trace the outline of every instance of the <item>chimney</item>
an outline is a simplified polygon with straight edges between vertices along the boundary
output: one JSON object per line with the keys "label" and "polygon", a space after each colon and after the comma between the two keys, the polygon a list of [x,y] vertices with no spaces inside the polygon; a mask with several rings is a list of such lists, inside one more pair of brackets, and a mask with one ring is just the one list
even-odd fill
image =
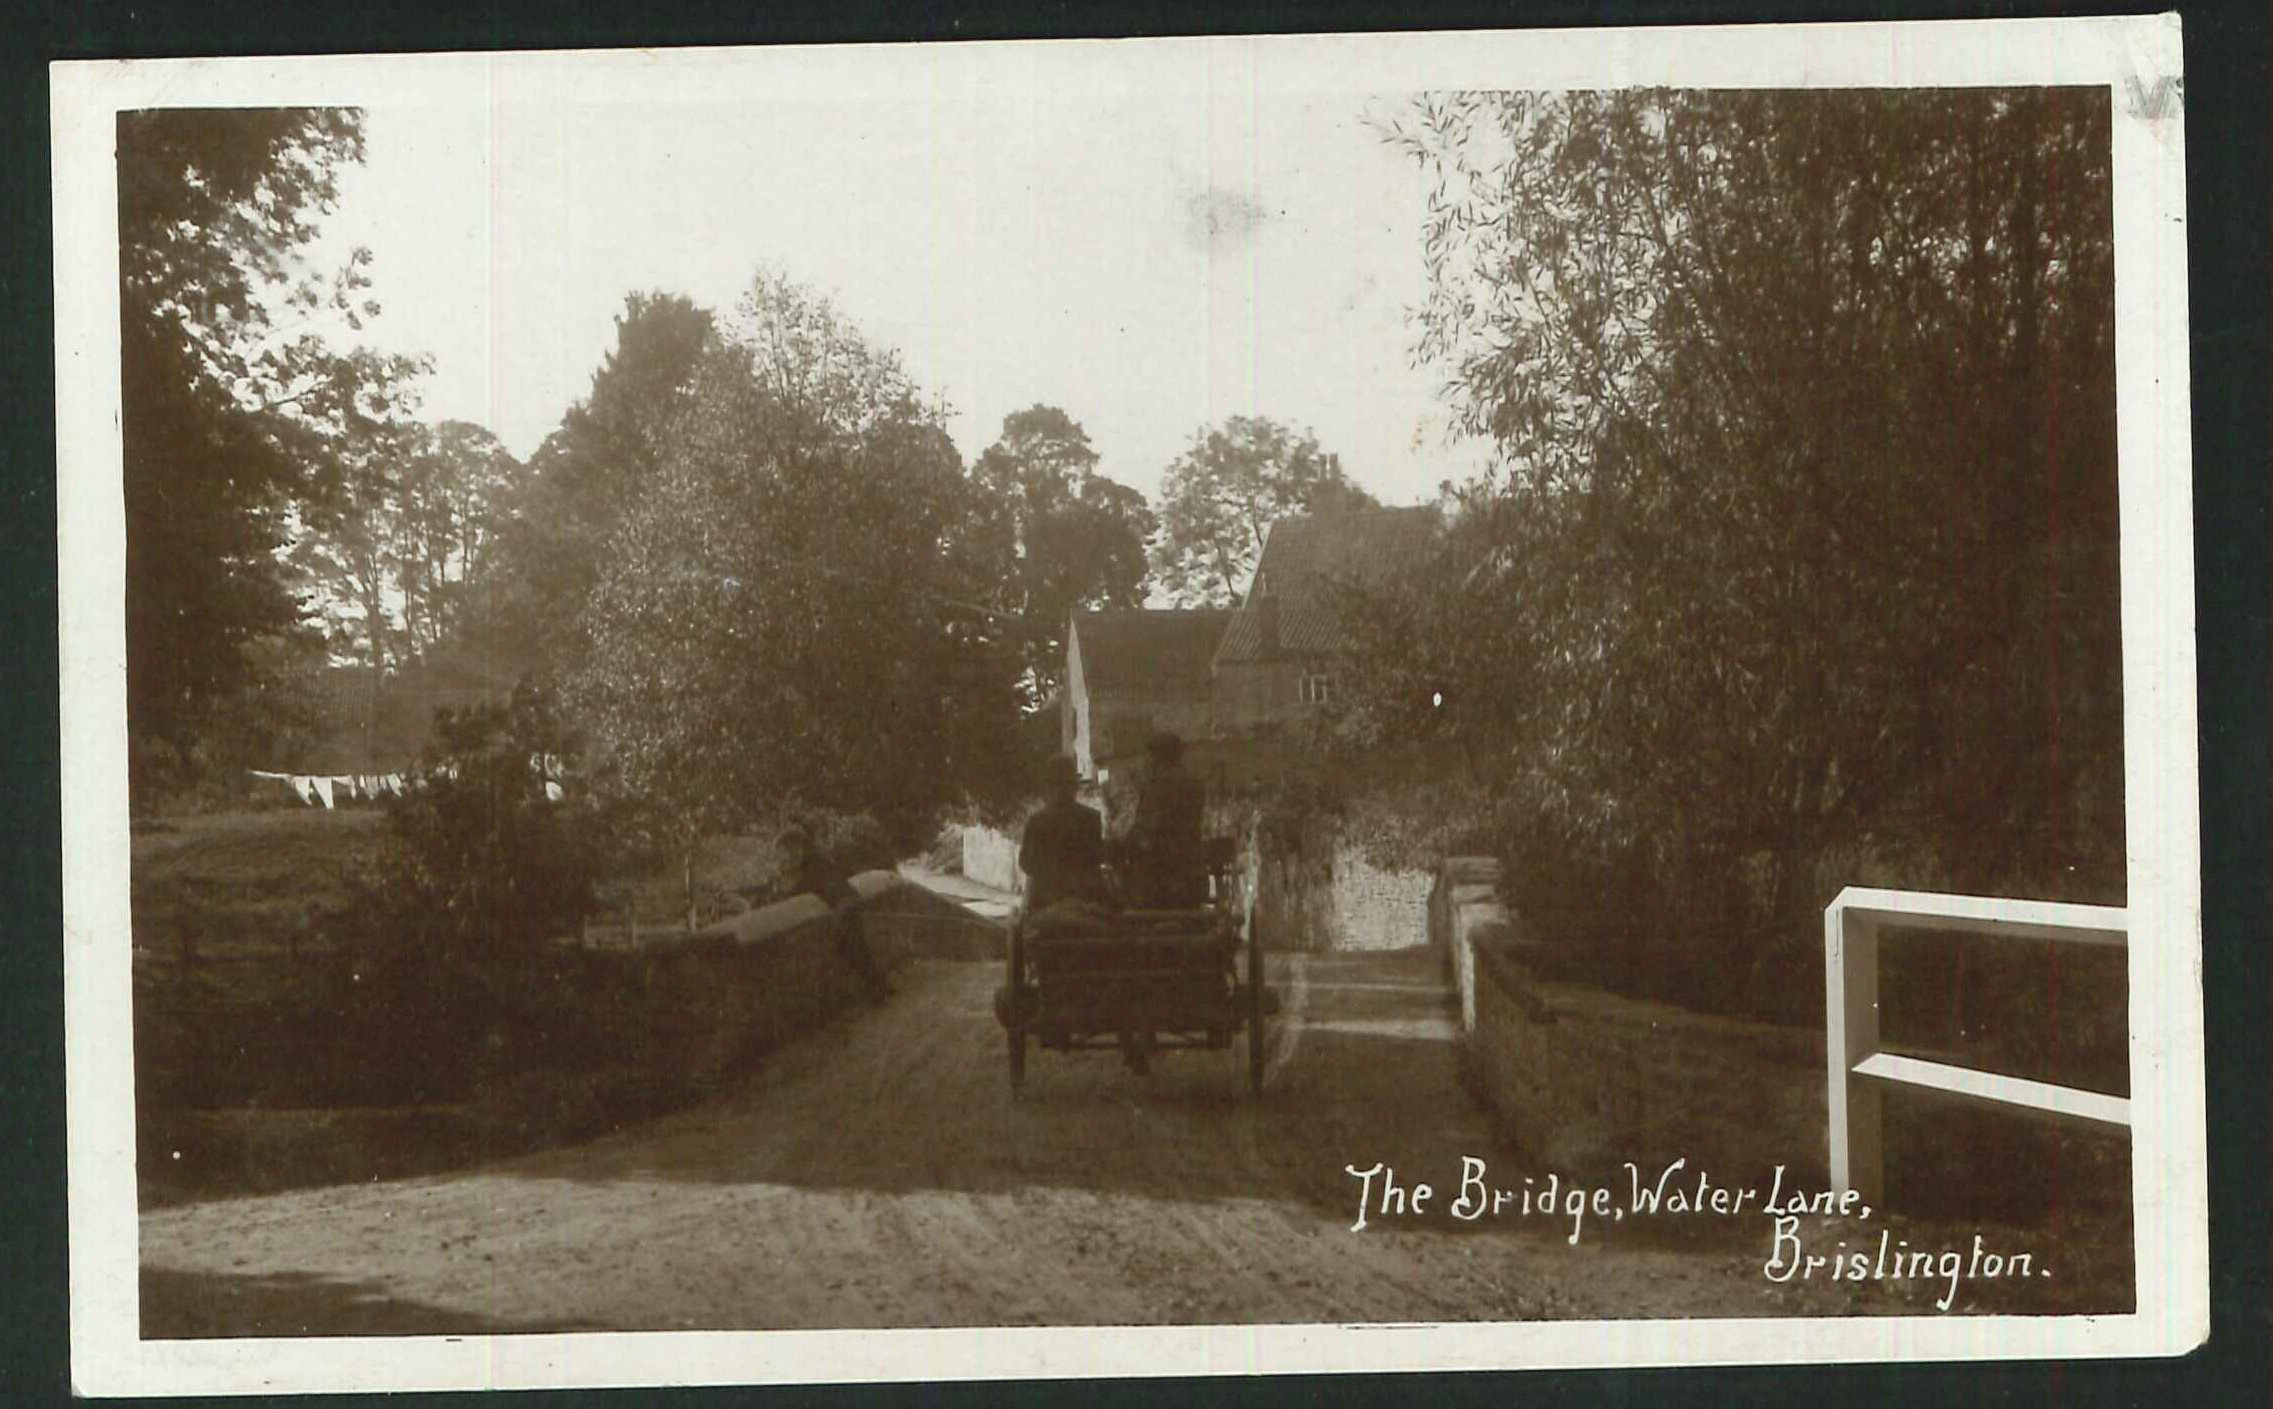
{"label": "chimney", "polygon": [[1266,656],[1275,655],[1280,648],[1278,603],[1275,596],[1265,595],[1256,600],[1255,607],[1261,650]]}

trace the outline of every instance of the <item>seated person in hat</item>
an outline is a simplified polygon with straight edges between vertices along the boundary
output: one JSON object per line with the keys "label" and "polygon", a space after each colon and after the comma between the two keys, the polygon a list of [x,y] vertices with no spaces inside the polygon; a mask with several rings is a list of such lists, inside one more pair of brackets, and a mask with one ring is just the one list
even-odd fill
{"label": "seated person in hat", "polygon": [[1202,841],[1205,787],[1181,767],[1184,742],[1174,733],[1159,733],[1147,741],[1147,771],[1139,786],[1133,819],[1123,842],[1130,866],[1131,903],[1143,908],[1184,908],[1204,905],[1208,900],[1206,863]]}
{"label": "seated person in hat", "polygon": [[1078,802],[1079,774],[1073,759],[1060,755],[1051,760],[1045,772],[1048,802],[1027,821],[1021,837],[1018,864],[1027,877],[1026,908],[1030,916],[1067,902],[1101,903],[1105,897],[1100,870],[1104,857],[1102,819],[1097,811]]}
{"label": "seated person in hat", "polygon": [[[1050,801],[1027,821],[1021,840],[1019,866],[1027,875],[1026,920],[1027,932],[1045,941],[1053,935],[1070,937],[1098,933],[1105,924],[1106,891],[1101,868],[1106,855],[1101,814],[1076,800],[1080,776],[1073,760],[1062,755],[1052,759],[1047,772]],[[1131,1071],[1148,1075],[1152,1033],[1131,1027],[1119,1033],[1121,1050]]]}

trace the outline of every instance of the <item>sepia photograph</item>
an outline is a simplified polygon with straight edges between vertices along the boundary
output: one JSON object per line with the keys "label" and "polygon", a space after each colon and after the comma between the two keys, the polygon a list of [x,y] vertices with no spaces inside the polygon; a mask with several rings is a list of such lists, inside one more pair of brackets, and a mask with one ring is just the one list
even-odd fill
{"label": "sepia photograph", "polygon": [[2207,1328],[2182,133],[2176,21],[2157,19],[1545,33],[63,63],[55,79],[75,1379],[100,1393],[790,1381],[2184,1352]]}

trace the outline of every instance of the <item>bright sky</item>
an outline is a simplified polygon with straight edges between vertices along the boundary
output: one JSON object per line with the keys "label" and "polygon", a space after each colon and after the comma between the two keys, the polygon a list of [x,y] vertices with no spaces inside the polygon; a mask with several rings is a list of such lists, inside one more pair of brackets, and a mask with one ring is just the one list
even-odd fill
{"label": "bright sky", "polygon": [[871,339],[899,350],[919,385],[955,408],[950,430],[967,460],[996,439],[1004,415],[1038,402],[1060,405],[1089,431],[1104,473],[1148,492],[1199,427],[1254,413],[1312,429],[1355,479],[1388,503],[1417,502],[1481,462],[1478,447],[1449,445],[1435,374],[1411,366],[1408,310],[1422,299],[1422,180],[1362,120],[1403,108],[1395,96],[1288,94],[1177,103],[1119,93],[1086,103],[1018,95],[904,101],[368,107],[366,165],[345,175],[324,258],[367,244],[383,313],[365,335],[383,348],[434,355],[423,414],[483,423],[525,458],[590,384],[629,290],[660,288],[726,312],[764,263],[828,293]]}

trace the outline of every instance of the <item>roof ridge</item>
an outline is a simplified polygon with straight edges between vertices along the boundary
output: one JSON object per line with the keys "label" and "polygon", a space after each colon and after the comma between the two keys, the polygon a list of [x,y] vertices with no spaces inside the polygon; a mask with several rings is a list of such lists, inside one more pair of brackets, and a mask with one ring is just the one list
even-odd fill
{"label": "roof ridge", "polygon": [[1084,672],[1091,689],[1135,689],[1149,693],[1205,695],[1211,662],[1232,614],[1228,609],[1212,607],[1172,607],[1080,611],[1073,614],[1072,628],[1080,638]]}

